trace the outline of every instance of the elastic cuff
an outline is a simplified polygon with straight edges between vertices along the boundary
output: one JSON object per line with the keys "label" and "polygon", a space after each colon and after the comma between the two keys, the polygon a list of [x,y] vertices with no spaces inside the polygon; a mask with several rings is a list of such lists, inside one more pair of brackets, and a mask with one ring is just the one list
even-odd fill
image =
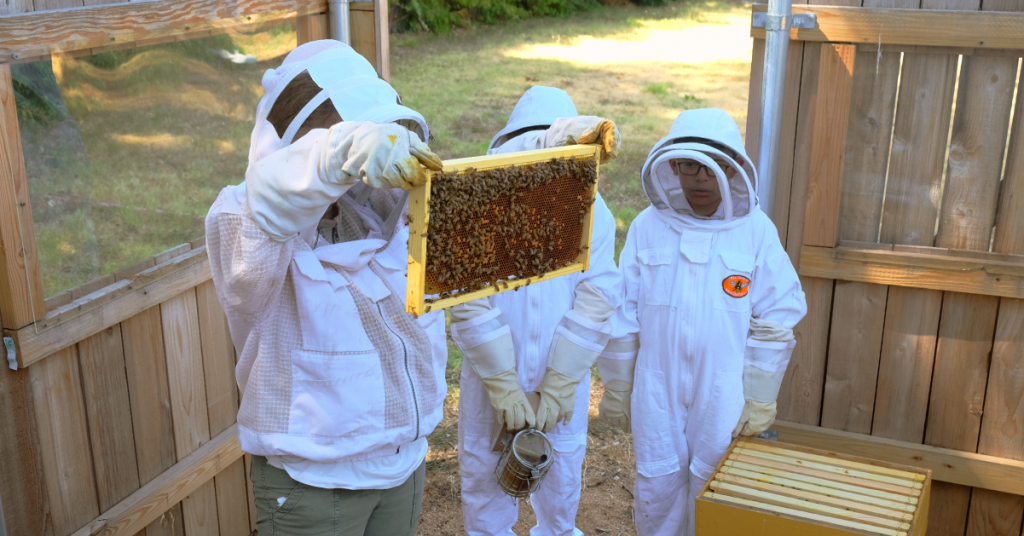
{"label": "elastic cuff", "polygon": [[757,367],[748,365],[744,367],[743,380],[745,398],[766,404],[776,401],[785,374],[785,370],[774,372],[765,371]]}
{"label": "elastic cuff", "polygon": [[635,368],[635,360],[625,360],[611,359],[607,358],[602,355],[596,361],[603,381],[607,387],[609,382],[617,380],[626,382],[632,384],[634,380]]}

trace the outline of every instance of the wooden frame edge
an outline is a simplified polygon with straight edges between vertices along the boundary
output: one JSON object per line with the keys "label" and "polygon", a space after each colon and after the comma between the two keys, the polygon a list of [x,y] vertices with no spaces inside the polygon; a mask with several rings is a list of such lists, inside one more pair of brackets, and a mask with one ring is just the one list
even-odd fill
{"label": "wooden frame edge", "polygon": [[[590,249],[583,251],[572,264],[547,273],[543,276],[501,282],[497,285],[447,298],[429,302],[425,300],[427,252],[426,231],[429,227],[429,192],[433,173],[430,172],[426,183],[411,190],[409,200],[409,257],[407,275],[406,312],[417,316],[509,290],[513,290],[530,284],[588,269]],[[518,165],[540,162],[554,158],[581,156],[592,156],[595,160],[599,178],[600,164],[600,147],[596,145],[573,145],[497,155],[488,155],[443,161],[444,172],[458,172],[470,168],[482,170],[511,165]],[[586,231],[581,239],[585,243],[592,234],[593,212],[592,207],[584,224]],[[598,180],[593,187],[593,193],[597,194]]]}
{"label": "wooden frame edge", "polygon": [[[12,338],[15,343],[18,367],[24,368],[54,353],[140,313],[212,278],[210,265],[205,246],[202,246],[137,274],[133,278],[122,280],[96,291],[52,312],[36,323],[17,330],[4,330],[4,335]],[[37,331],[37,323],[54,322],[44,329]]]}
{"label": "wooden frame edge", "polygon": [[930,470],[930,481],[936,480],[966,486],[977,487],[1017,495],[1024,495],[1024,462],[1010,459],[924,445],[782,421],[776,421],[771,428],[779,433],[779,441],[839,453],[862,457]]}
{"label": "wooden frame edge", "polygon": [[141,530],[165,512],[243,456],[238,437],[238,424],[233,425],[117,504],[77,531],[71,536],[129,536]]}
{"label": "wooden frame edge", "polygon": [[1022,299],[1024,295],[1024,263],[1020,263],[912,252],[840,247],[835,248],[805,245],[800,249],[799,274],[803,276],[958,292]]}
{"label": "wooden frame edge", "polygon": [[324,12],[328,6],[326,0],[303,1],[299,0],[187,0],[154,0],[146,2],[135,2],[43,11],[0,17],[0,63],[8,63],[29,58],[43,57],[60,52],[65,53],[105,46],[130,43],[188,32],[192,33],[245,24]]}
{"label": "wooden frame edge", "polygon": [[[1024,13],[989,11],[957,11],[828,6],[824,5],[793,5],[792,14],[817,14],[816,28],[808,29],[793,28],[790,33],[790,39],[804,41],[865,43],[873,45],[909,45],[1005,49],[1024,49]],[[751,26],[750,36],[756,39],[765,39],[766,29]],[[767,12],[767,4],[753,4],[752,13]]]}

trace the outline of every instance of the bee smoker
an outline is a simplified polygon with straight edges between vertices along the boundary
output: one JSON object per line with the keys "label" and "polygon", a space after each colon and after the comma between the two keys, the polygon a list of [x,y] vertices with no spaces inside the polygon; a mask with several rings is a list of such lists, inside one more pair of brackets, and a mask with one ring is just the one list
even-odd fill
{"label": "bee smoker", "polygon": [[554,450],[552,444],[545,434],[536,429],[525,429],[517,433],[505,442],[503,451],[495,470],[495,475],[498,486],[507,494],[515,498],[526,498],[537,491],[554,461]]}

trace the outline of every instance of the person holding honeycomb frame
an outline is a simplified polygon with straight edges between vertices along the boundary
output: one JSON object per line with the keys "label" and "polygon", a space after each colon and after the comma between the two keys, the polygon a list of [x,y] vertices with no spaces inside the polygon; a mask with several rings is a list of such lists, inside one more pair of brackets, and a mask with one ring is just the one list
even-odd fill
{"label": "person holding honeycomb frame", "polygon": [[[585,452],[590,391],[590,369],[611,335],[610,317],[621,302],[622,281],[614,262],[615,221],[599,194],[595,199],[590,269],[452,307],[452,335],[464,352],[468,366],[463,366],[460,386],[458,438],[463,512],[466,532],[471,535],[511,535],[519,513],[515,502],[501,491],[493,475],[501,454],[493,451],[495,425],[502,422],[509,432],[533,427],[547,433],[555,451],[553,464],[531,502],[537,515],[537,525],[530,530],[533,536],[583,534],[574,526],[580,495],[582,465]],[[508,125],[493,138],[488,154],[507,153],[581,143],[596,143],[602,146],[602,163],[616,157],[620,139],[614,123],[599,117],[579,116],[569,95],[560,89],[536,86],[528,90],[513,109]],[[525,394],[536,391],[540,401],[535,410]]]}
{"label": "person holding honeycomb frame", "polygon": [[401,220],[409,188],[426,182],[426,169],[441,170],[441,161],[426,145],[430,133],[422,115],[401,105],[397,94],[362,56],[341,42],[326,40],[300,45],[262,79],[266,93],[258,105],[245,183],[224,188],[206,217],[207,245],[216,294],[226,313],[233,342],[239,356],[236,374],[242,397],[238,418],[238,435],[242,450],[253,455],[251,472],[259,533],[283,535],[329,534],[380,536],[415,535],[424,488],[426,437],[442,419],[447,351],[443,312],[413,318],[404,307],[408,228]]}
{"label": "person holding honeycomb frame", "polygon": [[720,109],[700,109],[680,113],[667,136],[655,145],[642,169],[642,184],[651,204],[632,222],[619,261],[625,287],[624,305],[615,313],[613,345],[633,348],[598,363],[607,387],[599,406],[600,415],[632,431],[637,467],[634,505],[639,536],[694,535],[695,498],[736,435],[757,436],[775,421],[775,401],[795,343],[792,329],[807,311],[801,284],[771,220],[758,206],[755,175],[734,119]]}

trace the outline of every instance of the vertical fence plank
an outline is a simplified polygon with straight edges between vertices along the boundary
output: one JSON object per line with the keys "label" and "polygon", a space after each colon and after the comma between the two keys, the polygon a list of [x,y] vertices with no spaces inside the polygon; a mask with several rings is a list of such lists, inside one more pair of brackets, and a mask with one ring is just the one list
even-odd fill
{"label": "vertical fence plank", "polygon": [[936,245],[950,249],[988,251],[991,234],[995,221],[1003,157],[1017,71],[1017,58],[978,56],[964,56],[962,61],[956,111],[953,128]]}
{"label": "vertical fence plank", "polygon": [[[901,56],[898,51],[858,51],[854,67],[852,96],[849,115],[837,233],[839,239],[866,242],[877,242],[895,108]],[[836,281],[821,426],[865,434],[870,434],[873,414],[888,290],[888,286],[858,282]]]}
{"label": "vertical fence plank", "polygon": [[384,80],[390,82],[390,74],[389,13],[387,0],[373,0],[376,47],[377,60],[372,62],[375,66],[380,77]]}
{"label": "vertical fence plank", "polygon": [[822,411],[821,426],[829,428],[865,434],[870,434],[874,405],[888,286],[857,282],[836,281],[833,312]]}
{"label": "vertical fence plank", "polygon": [[[958,92],[935,246],[963,250],[987,251],[996,215],[996,204],[1017,66],[1015,58],[963,56],[961,63]],[[946,292],[943,297],[939,339],[935,363],[925,442],[930,445],[973,452],[977,450],[992,342],[999,302],[995,297]],[[961,534],[967,522],[971,491],[968,487],[941,483],[932,493],[932,503],[935,507],[932,522],[940,534]]]}
{"label": "vertical fence plank", "polygon": [[856,58],[844,166],[838,235],[840,239],[876,243],[881,220],[882,204],[896,101],[897,82],[899,77],[901,53],[892,51],[860,51]]}
{"label": "vertical fence plank", "polygon": [[30,376],[28,370],[12,371],[4,366],[0,372],[0,426],[0,459],[4,460],[4,466],[0,474],[0,492],[7,534],[45,534],[46,492],[42,463],[35,419],[35,410]]}
{"label": "vertical fence plank", "polygon": [[[1004,298],[1000,302],[978,449],[979,453],[1024,461],[1024,393],[1024,369],[1021,365],[1021,357],[1024,353],[1024,300]],[[1021,223],[1021,216],[1024,212],[1024,107],[1024,93],[1019,88],[1000,197],[993,250],[1001,253],[1024,254],[1024,227]],[[1024,514],[1024,497],[985,490],[975,489],[970,504],[968,527],[968,536],[997,536],[1021,534]],[[996,1],[984,3],[983,8],[989,10],[1024,11],[1024,3],[1010,1],[1000,4]]]}
{"label": "vertical fence plank", "polygon": [[800,277],[801,283],[806,296],[808,315],[793,329],[797,342],[778,396],[778,419],[791,422],[812,425],[819,425],[820,413],[825,371],[825,362],[833,286],[833,280],[809,277]]}
{"label": "vertical fence plank", "polygon": [[[937,213],[934,195],[940,188],[949,129],[958,56],[906,53],[904,57],[880,233],[881,243],[933,246]],[[942,292],[919,289],[890,287],[887,306],[872,434],[916,443],[923,442],[942,300]],[[950,510],[942,507],[944,497],[951,497],[939,483],[931,494],[937,507],[931,509],[930,532],[963,533],[963,521],[948,517]]]}
{"label": "vertical fence plank", "polygon": [[0,317],[4,328],[18,329],[28,325],[45,315],[45,302],[39,268],[27,179],[18,124],[15,98],[10,64],[0,64],[0,246],[0,286],[4,291],[0,293]]}
{"label": "vertical fence plank", "polygon": [[140,487],[135,442],[133,435],[130,401],[120,326],[115,325],[77,344],[82,372],[82,383],[89,426],[100,511],[105,511]]}
{"label": "vertical fence plank", "polygon": [[879,436],[916,443],[923,441],[931,376],[936,344],[942,292],[890,286],[884,326],[874,414],[871,434]]}
{"label": "vertical fence plank", "polygon": [[[127,374],[140,483],[145,484],[176,463],[169,387],[163,339],[163,331],[159,307],[154,307],[122,322],[121,328],[125,357],[125,369]],[[145,536],[178,536],[183,535],[181,505],[177,504],[173,508],[147,527]]]}
{"label": "vertical fence plank", "polygon": [[[176,456],[179,461],[210,439],[198,314],[196,293],[193,288],[160,305],[165,353],[166,353]],[[182,502],[184,532],[189,536],[219,535],[214,482],[210,481],[198,489]]]}
{"label": "vertical fence plank", "polygon": [[297,41],[299,45],[313,41],[325,39],[329,38],[328,20],[326,14],[313,14],[297,18]]}
{"label": "vertical fence plank", "polygon": [[251,532],[256,532],[256,527],[257,511],[255,505],[255,499],[253,485],[251,478],[251,455],[246,453],[243,457],[245,474],[245,480],[248,500],[249,514],[249,527]]}
{"label": "vertical fence plank", "polygon": [[[978,452],[984,454],[1024,461],[1024,401],[1024,369],[1021,365],[1021,357],[1024,353],[1024,300],[1005,298],[1001,300],[993,350]],[[975,489],[971,502],[968,529],[968,536],[1015,535],[1021,531],[1021,519],[1024,514],[1024,497],[985,490]]]}
{"label": "vertical fence plank", "polygon": [[69,534],[93,520],[99,513],[85,408],[76,346],[71,346],[44,359],[28,369],[32,385],[44,477],[48,494],[52,530],[55,535]]}
{"label": "vertical fence plank", "polygon": [[354,2],[349,4],[351,6],[350,13],[351,40],[352,48],[366,59],[371,64],[376,66],[378,60],[376,48],[377,44],[374,11],[363,8],[372,4]]}
{"label": "vertical fence plank", "polygon": [[851,99],[854,63],[856,56],[856,46],[827,43],[821,46],[820,59],[818,67],[818,88],[814,104],[815,110],[810,142],[811,148],[802,244],[831,247],[836,245],[843,166]]}
{"label": "vertical fence plank", "polygon": [[[217,299],[213,282],[208,281],[196,287],[196,291],[208,410],[211,437],[220,433],[236,421],[238,406],[238,391],[234,376],[235,354],[229,331],[226,317]],[[248,536],[248,514],[246,478],[242,459],[215,476],[215,485],[221,536]]]}

